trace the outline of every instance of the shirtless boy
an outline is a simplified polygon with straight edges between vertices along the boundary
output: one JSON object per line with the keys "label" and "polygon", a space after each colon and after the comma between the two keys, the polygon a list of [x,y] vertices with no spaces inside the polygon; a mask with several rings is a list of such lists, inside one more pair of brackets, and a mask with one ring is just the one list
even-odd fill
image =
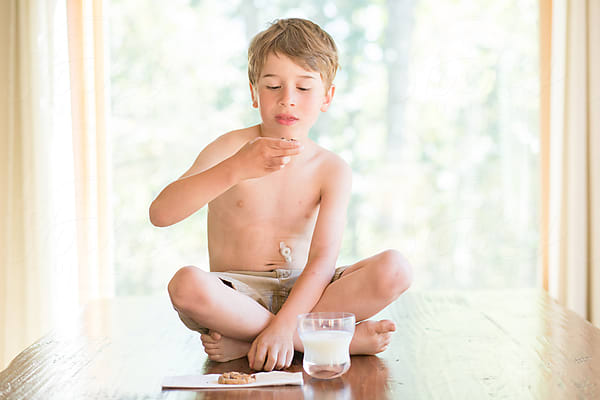
{"label": "shirtless boy", "polygon": [[338,66],[336,46],[331,37],[312,22],[300,19],[278,20],[254,38],[248,51],[250,90],[253,107],[259,110],[262,123],[224,134],[202,150],[193,164],[181,177],[164,188],[150,206],[150,219],[154,225],[163,227],[177,223],[208,204],[208,238],[210,273],[189,265],[178,270],[167,287],[171,300],[185,325],[202,333],[201,339],[210,360],[225,361],[247,356],[252,369],[269,371],[289,367],[295,350],[302,352],[303,348],[296,331],[296,315],[312,311],[342,311],[354,313],[358,322],[350,347],[351,354],[376,354],[386,349],[396,325],[390,320],[367,320],[393,301],[410,286],[412,275],[410,265],[396,250],[388,250],[346,267],[336,268],[351,190],[351,169],[340,157],[322,148],[309,138],[309,131],[321,113],[328,110],[335,92],[333,81]]}

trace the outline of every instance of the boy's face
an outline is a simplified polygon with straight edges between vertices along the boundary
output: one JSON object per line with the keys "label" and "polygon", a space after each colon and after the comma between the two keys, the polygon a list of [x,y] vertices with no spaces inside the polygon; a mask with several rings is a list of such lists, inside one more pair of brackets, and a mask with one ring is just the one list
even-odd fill
{"label": "boy's face", "polygon": [[250,83],[253,106],[259,109],[263,123],[263,129],[270,135],[277,137],[294,138],[306,137],[310,128],[314,125],[320,113],[327,110],[331,102],[335,89],[333,85],[326,91],[319,72],[304,69],[286,56],[272,53],[267,58],[255,87]]}

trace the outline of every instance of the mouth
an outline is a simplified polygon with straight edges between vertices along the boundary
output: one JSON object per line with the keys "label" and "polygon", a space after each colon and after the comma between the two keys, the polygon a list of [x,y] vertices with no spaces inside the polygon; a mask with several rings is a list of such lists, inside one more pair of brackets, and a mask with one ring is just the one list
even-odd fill
{"label": "mouth", "polygon": [[276,121],[280,124],[285,125],[291,125],[295,124],[298,120],[298,118],[292,115],[288,114],[279,114],[275,116]]}

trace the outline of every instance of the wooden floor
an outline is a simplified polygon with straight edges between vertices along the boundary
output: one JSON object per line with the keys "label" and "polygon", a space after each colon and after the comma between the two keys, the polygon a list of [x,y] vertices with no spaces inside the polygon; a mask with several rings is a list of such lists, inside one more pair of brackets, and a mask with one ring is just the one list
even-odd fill
{"label": "wooden floor", "polygon": [[[230,370],[250,371],[245,359],[219,364],[208,361],[200,343],[199,336],[183,327],[165,298],[122,298],[94,303],[71,325],[52,332],[24,351],[0,375],[0,399],[600,399],[600,330],[555,303],[544,292],[532,290],[493,292],[408,292],[377,317],[393,318],[398,328],[390,348],[379,356],[354,356],[348,373],[334,381],[316,381],[305,375],[305,386],[221,391],[161,391],[161,379],[167,375],[218,373]],[[290,371],[302,371],[301,355],[297,355]]]}

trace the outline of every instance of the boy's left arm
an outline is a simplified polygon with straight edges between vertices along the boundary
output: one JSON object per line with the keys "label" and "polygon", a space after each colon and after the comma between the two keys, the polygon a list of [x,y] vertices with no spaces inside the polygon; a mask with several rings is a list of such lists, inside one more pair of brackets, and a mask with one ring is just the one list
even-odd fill
{"label": "boy's left arm", "polygon": [[290,365],[293,358],[294,350],[293,339],[296,328],[296,321],[297,315],[311,311],[316,305],[332,277],[341,245],[343,232],[346,220],[346,213],[351,193],[351,169],[343,160],[336,157],[321,175],[325,180],[322,185],[320,207],[312,238],[308,260],[304,270],[297,280],[287,300],[271,322],[253,342],[248,355],[249,365],[256,370],[263,369],[269,371],[275,368],[284,368]]}

